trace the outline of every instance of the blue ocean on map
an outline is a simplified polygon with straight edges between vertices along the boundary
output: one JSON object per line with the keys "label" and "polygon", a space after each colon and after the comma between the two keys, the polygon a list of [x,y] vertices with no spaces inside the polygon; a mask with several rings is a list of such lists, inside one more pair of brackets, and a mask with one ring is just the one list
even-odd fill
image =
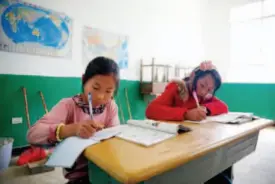
{"label": "blue ocean on map", "polygon": [[[8,6],[3,12],[1,16],[1,24],[3,31],[8,38],[13,42],[17,44],[23,43],[37,43],[41,45],[46,47],[50,47],[56,49],[61,49],[65,46],[69,39],[71,33],[68,25],[69,25],[71,20],[66,16],[60,16],[50,11],[36,7],[21,3],[15,3]],[[0,6],[7,6],[0,2]]]}
{"label": "blue ocean on map", "polygon": [[128,59],[129,61],[128,54],[128,45],[127,40],[124,40],[121,45],[120,50],[119,48],[117,55],[118,53],[118,61],[117,61],[119,66],[121,69],[128,68]]}

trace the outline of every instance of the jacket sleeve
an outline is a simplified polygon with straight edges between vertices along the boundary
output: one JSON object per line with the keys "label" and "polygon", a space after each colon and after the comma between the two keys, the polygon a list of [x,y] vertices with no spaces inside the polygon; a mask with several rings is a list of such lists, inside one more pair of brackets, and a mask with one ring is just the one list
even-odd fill
{"label": "jacket sleeve", "polygon": [[33,125],[30,129],[27,134],[27,139],[30,144],[40,144],[45,145],[54,143],[57,141],[56,138],[55,132],[57,127],[60,123],[66,123],[66,119],[67,121],[69,107],[65,100],[61,100],[58,104],[54,106],[50,112],[46,114]]}
{"label": "jacket sleeve", "polygon": [[148,106],[146,110],[146,117],[149,119],[159,120],[176,121],[181,121],[184,119],[184,115],[187,110],[186,108],[180,107],[173,107],[173,105],[175,98],[178,94],[178,88],[177,84],[173,82],[173,83],[168,84],[163,93],[151,102]]}
{"label": "jacket sleeve", "polygon": [[228,111],[228,106],[222,101],[215,97],[213,97],[210,102],[204,103],[203,106],[205,106],[210,112],[209,116],[217,115],[225,113],[229,112]]}

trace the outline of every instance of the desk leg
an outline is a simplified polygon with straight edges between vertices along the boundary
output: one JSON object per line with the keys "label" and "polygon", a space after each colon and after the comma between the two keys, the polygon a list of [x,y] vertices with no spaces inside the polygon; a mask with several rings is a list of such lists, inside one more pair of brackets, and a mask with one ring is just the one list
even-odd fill
{"label": "desk leg", "polygon": [[[89,172],[88,170],[90,184],[123,184],[119,182],[106,173],[105,171],[100,168],[95,164],[91,162],[89,162],[88,166]],[[144,184],[144,182],[142,182],[138,184]]]}

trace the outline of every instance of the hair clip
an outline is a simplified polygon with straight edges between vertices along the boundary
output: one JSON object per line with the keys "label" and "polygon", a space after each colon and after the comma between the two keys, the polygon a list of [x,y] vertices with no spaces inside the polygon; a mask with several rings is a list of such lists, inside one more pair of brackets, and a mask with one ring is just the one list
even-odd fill
{"label": "hair clip", "polygon": [[216,68],[212,63],[212,61],[204,61],[200,64],[199,68],[200,70],[205,71],[210,70],[214,70],[212,69],[216,70]]}

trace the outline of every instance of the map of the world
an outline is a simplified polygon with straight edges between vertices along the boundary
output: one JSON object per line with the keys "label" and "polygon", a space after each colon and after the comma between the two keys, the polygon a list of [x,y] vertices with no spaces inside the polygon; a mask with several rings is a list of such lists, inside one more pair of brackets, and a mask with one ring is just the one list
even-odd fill
{"label": "map of the world", "polygon": [[83,38],[83,54],[84,64],[87,65],[89,61],[98,56],[103,56],[108,57],[116,61],[121,69],[129,68],[128,67],[128,37],[123,35],[118,34],[105,31],[95,28],[84,27]]}
{"label": "map of the world", "polygon": [[71,40],[72,20],[67,16],[61,13],[54,12],[54,11],[43,8],[16,0],[0,0],[0,50],[11,52],[16,52],[41,55],[60,57],[71,57]]}

